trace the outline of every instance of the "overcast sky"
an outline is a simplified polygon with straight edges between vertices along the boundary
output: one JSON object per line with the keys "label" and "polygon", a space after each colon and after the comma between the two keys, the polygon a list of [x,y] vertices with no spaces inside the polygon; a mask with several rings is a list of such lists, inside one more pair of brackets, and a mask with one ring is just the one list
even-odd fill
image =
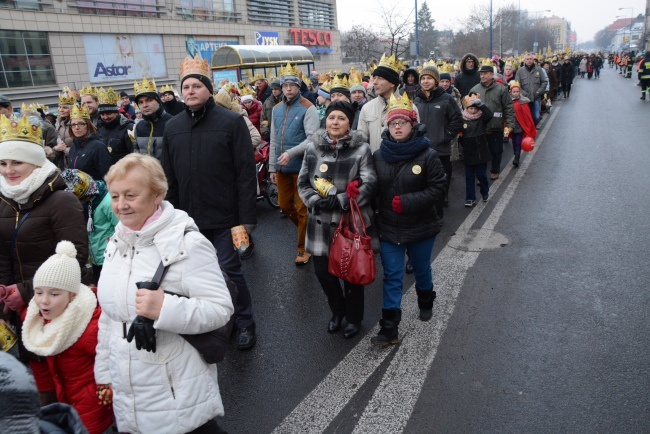
{"label": "overcast sky", "polygon": [[[615,21],[617,16],[630,17],[631,9],[618,10],[622,7],[633,8],[634,16],[645,13],[645,0],[520,0],[521,9],[530,11],[551,10],[551,12],[540,12],[539,16],[550,16],[554,15],[565,18],[570,21],[573,29],[577,32],[578,42],[584,42],[592,39],[596,32]],[[378,13],[380,9],[379,4],[386,5],[389,10],[391,4],[398,4],[405,18],[414,10],[415,0],[337,0],[339,30],[344,31],[356,24],[375,25],[381,25],[382,21]],[[460,30],[459,20],[470,11],[473,4],[489,4],[489,0],[449,0],[443,1],[426,0],[435,21],[434,26],[439,30],[451,29],[455,31]],[[510,4],[518,5],[517,0],[493,0],[493,11]],[[425,0],[418,0],[419,8]]]}

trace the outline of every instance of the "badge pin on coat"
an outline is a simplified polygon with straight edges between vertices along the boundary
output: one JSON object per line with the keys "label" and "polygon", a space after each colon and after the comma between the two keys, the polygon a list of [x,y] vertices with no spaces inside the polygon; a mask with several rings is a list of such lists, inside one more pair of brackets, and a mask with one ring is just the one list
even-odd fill
{"label": "badge pin on coat", "polygon": [[412,170],[413,174],[417,175],[421,173],[422,171],[422,169],[420,165],[414,165],[412,168]]}

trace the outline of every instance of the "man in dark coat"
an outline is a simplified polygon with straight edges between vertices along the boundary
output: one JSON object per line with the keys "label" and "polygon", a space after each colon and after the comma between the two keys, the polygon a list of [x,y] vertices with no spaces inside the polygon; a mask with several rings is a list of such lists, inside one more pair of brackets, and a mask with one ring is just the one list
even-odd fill
{"label": "man in dark coat", "polygon": [[462,99],[463,98],[468,95],[471,89],[480,82],[480,76],[478,72],[479,64],[478,58],[473,53],[464,54],[460,64],[461,72],[455,77],[454,86],[459,90]]}
{"label": "man in dark coat", "polygon": [[134,129],[135,142],[134,145],[134,152],[151,155],[161,161],[162,151],[162,138],[166,123],[173,117],[165,111],[158,93],[154,82],[144,78],[141,85],[136,84],[135,89],[135,101],[142,113],[144,122],[139,122]]}
{"label": "man in dark coat", "polygon": [[107,147],[111,157],[112,165],[128,154],[133,152],[133,143],[128,134],[134,128],[134,121],[119,113],[116,101],[112,100],[109,96],[100,92],[98,96],[99,100],[99,111],[102,121],[99,130],[99,136]]}
{"label": "man in dark coat", "polygon": [[255,82],[256,95],[256,99],[263,104],[266,100],[271,94],[271,90],[265,77],[259,76]]}
{"label": "man in dark coat", "polygon": [[188,71],[181,68],[181,88],[187,109],[171,119],[166,126],[163,138],[162,163],[169,185],[166,199],[177,208],[185,211],[194,219],[202,234],[213,243],[222,269],[237,286],[238,292],[235,308],[236,349],[247,350],[253,347],[256,339],[251,297],[242,269],[239,255],[233,247],[231,228],[244,224],[248,233],[252,232],[256,224],[256,172],[251,137],[246,123],[241,115],[216,105],[212,97],[213,90],[208,64],[205,60]]}
{"label": "man in dark coat", "polygon": [[131,103],[131,101],[129,96],[126,91],[122,91],[120,94],[121,103],[121,107],[123,110],[127,118],[134,120],[135,118],[135,109]]}
{"label": "man in dark coat", "polygon": [[184,103],[177,100],[174,90],[170,85],[162,86],[160,95],[164,110],[172,116],[174,116],[184,111],[185,107]]}

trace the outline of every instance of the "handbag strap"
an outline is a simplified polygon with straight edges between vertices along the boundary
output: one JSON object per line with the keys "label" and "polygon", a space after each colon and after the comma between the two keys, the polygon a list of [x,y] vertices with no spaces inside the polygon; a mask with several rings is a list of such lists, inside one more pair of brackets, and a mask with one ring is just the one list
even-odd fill
{"label": "handbag strap", "polygon": [[[361,235],[366,236],[367,234],[365,223],[360,208],[356,199],[349,199],[350,207],[350,211],[349,209],[350,217],[352,220],[355,233]],[[357,225],[357,216],[360,222],[360,225]],[[359,231],[361,226],[362,232]]]}

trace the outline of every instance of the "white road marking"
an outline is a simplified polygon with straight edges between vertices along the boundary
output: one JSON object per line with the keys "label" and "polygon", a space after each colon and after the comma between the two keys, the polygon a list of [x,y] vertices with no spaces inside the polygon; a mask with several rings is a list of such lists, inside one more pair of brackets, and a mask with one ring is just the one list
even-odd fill
{"label": "white road marking", "polygon": [[[484,224],[478,231],[472,230],[473,225],[489,203],[479,202],[458,229],[455,236],[465,238],[472,248],[465,252],[446,245],[432,263],[437,294],[433,319],[429,322],[419,322],[417,300],[411,286],[402,299],[402,322],[400,326],[400,337],[402,341],[382,380],[360,418],[354,433],[367,433],[402,432],[408,421],[449,320],[468,271],[473,265],[509,202],[561,107],[556,107],[538,138],[535,148],[522,161],[513,180],[509,184]],[[390,349],[379,350],[371,347],[367,338],[357,344],[348,354],[281,423],[273,433],[320,433],[326,429],[391,352]],[[500,178],[491,184],[490,195],[494,196],[513,166],[507,162]]]}

